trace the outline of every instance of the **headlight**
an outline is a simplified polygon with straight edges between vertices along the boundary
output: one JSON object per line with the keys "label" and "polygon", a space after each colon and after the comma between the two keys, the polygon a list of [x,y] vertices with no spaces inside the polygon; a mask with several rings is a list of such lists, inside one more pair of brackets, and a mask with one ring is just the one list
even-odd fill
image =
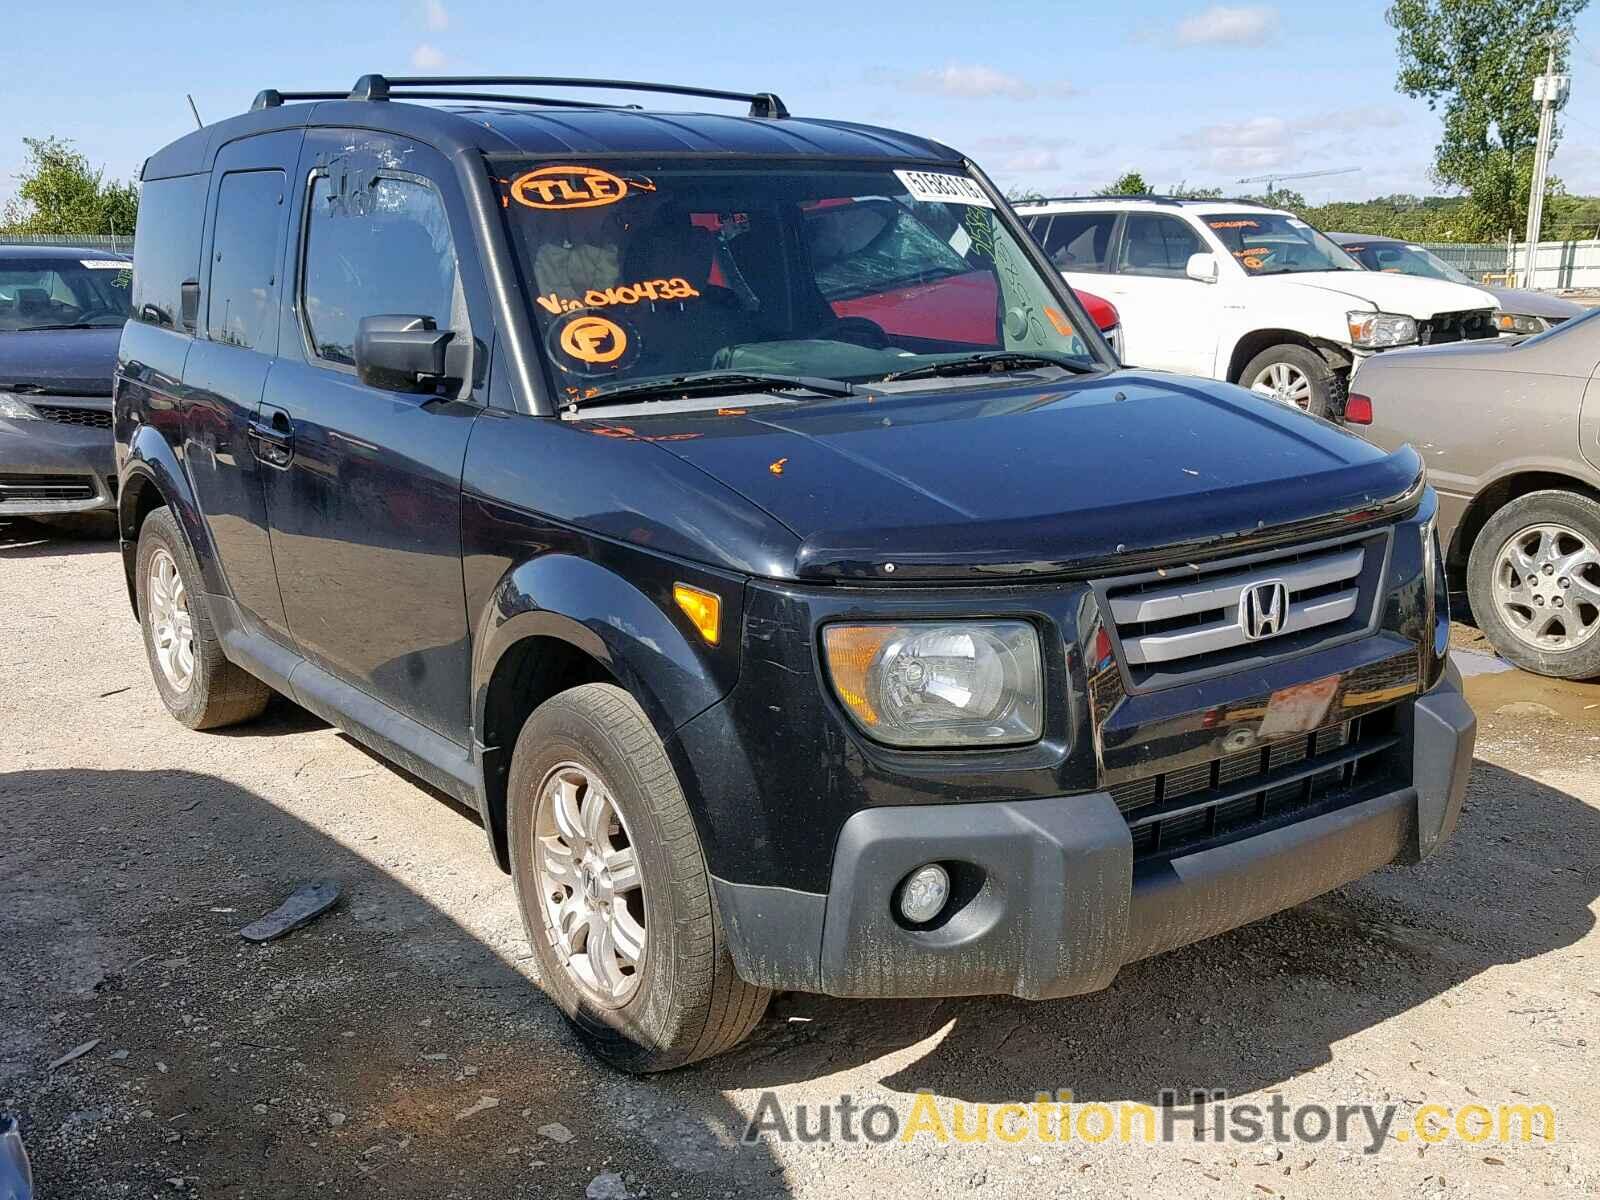
{"label": "headlight", "polygon": [[1529,334],[1543,332],[1548,326],[1544,319],[1534,316],[1520,315],[1504,312],[1497,312],[1494,317],[1495,328],[1501,333],[1514,334]]}
{"label": "headlight", "polygon": [[914,747],[955,747],[1016,744],[1038,740],[1042,728],[1042,673],[1038,636],[1026,622],[1003,622],[830,625],[823,630],[825,660],[833,688],[857,725],[871,738],[891,745]]}
{"label": "headlight", "polygon": [[1349,337],[1354,346],[1373,349],[1400,346],[1415,342],[1417,338],[1417,325],[1415,319],[1407,315],[1366,311],[1353,311],[1347,313]]}
{"label": "headlight", "polygon": [[38,412],[30,405],[13,394],[0,391],[0,417],[15,420],[37,420],[41,419]]}

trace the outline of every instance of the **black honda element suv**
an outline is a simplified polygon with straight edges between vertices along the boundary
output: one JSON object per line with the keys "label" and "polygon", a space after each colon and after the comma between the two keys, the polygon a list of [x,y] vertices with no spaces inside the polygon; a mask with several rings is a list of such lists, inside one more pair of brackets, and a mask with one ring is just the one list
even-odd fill
{"label": "black honda element suv", "polygon": [[[985,175],[956,151],[901,132],[790,116],[777,97],[606,80],[367,77],[350,92],[260,93],[250,112],[187,135],[147,160],[115,403],[123,558],[158,690],[174,717],[198,730],[251,719],[277,690],[480,813],[496,861],[511,873],[544,985],[596,1052],[630,1071],[662,1070],[726,1050],[753,1030],[775,988],[868,998],[1002,993],[1049,999],[1106,988],[1123,964],[1262,918],[1387,864],[1427,857],[1454,828],[1471,759],[1475,725],[1447,656],[1447,602],[1422,461],[1409,449],[1388,455],[1331,425],[1223,383],[1124,369]],[[748,116],[665,112],[481,88],[632,90],[749,104]]]}

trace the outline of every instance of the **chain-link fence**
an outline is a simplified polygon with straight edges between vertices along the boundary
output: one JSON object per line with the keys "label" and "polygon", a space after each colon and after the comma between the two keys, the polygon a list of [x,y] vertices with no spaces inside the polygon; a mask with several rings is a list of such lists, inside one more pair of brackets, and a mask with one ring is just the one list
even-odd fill
{"label": "chain-link fence", "polygon": [[17,235],[0,233],[0,245],[56,245],[107,250],[126,253],[132,251],[133,239],[131,235]]}
{"label": "chain-link fence", "polygon": [[1475,281],[1480,281],[1487,275],[1502,275],[1507,269],[1507,243],[1501,242],[1496,244],[1440,243],[1419,243],[1443,261],[1461,271]]}
{"label": "chain-link fence", "polygon": [[[1535,246],[1532,287],[1542,290],[1555,290],[1600,288],[1600,239],[1542,241]],[[1515,286],[1529,286],[1524,277],[1528,264],[1527,243],[1460,244],[1422,243],[1430,252],[1476,281],[1504,285],[1508,274],[1513,275]]]}

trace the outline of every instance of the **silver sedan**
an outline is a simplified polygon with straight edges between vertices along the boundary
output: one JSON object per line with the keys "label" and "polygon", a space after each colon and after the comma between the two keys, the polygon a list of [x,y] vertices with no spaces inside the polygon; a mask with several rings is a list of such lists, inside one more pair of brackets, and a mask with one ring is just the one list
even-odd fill
{"label": "silver sedan", "polygon": [[1408,442],[1422,454],[1439,499],[1438,530],[1451,591],[1465,591],[1474,620],[1506,659],[1532,672],[1571,679],[1600,677],[1600,381],[1590,383],[1600,369],[1600,309],[1533,336],[1387,353],[1365,362],[1353,380],[1345,420],[1375,443],[1390,450]]}

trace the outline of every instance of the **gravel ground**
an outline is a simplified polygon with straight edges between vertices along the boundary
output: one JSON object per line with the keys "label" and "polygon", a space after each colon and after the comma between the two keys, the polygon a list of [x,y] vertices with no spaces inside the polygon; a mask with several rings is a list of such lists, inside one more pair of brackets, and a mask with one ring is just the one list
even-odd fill
{"label": "gravel ground", "polygon": [[[166,717],[152,686],[111,544],[56,539],[21,524],[0,531],[0,1106],[19,1115],[44,1197],[127,1196],[696,1197],[944,1195],[1425,1196],[1597,1195],[1600,1121],[1590,1104],[1600,1072],[1600,776],[1600,687],[1536,681],[1467,651],[1481,740],[1468,803],[1454,840],[1422,868],[1389,870],[1233,934],[1124,969],[1109,991],[1076,1000],[1032,1005],[1007,999],[872,1004],[783,995],[749,1044],[717,1062],[644,1082],[617,1076],[587,1059],[540,991],[506,878],[493,867],[475,819],[285,701],[256,723],[220,734],[193,734]],[[1354,1144],[1003,1144],[738,1141],[768,1089],[784,1104],[887,1103],[905,1119],[926,1090],[949,1120],[955,1102],[997,1104],[1070,1088],[1077,1102],[1155,1101],[1162,1088],[1223,1090],[1238,1101],[1400,1104],[1403,1122],[1418,1105],[1542,1101],[1558,1114],[1554,1142],[1419,1145],[1392,1137],[1373,1154]],[[267,946],[242,942],[236,931],[315,877],[341,884],[340,906],[296,934]]]}

